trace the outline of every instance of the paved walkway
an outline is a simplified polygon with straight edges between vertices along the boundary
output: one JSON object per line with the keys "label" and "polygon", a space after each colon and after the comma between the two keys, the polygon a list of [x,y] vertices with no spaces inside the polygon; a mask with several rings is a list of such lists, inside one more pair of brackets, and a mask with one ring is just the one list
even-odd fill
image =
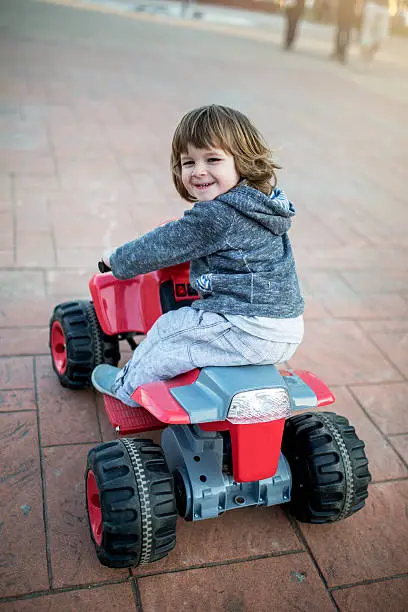
{"label": "paved walkway", "polygon": [[[146,612],[210,611],[406,611],[408,598],[408,264],[406,175],[407,161],[407,41],[394,39],[370,73],[361,72],[355,59],[345,68],[326,61],[332,33],[326,29],[319,39],[307,25],[295,54],[280,52],[280,20],[274,17],[275,29],[183,22],[163,16],[110,14],[24,0],[0,0],[0,329],[1,491],[0,610],[17,612],[142,610]],[[87,297],[87,282],[103,249],[130,239],[185,209],[170,185],[168,162],[171,133],[184,110],[212,101],[234,105],[250,115],[273,146],[285,168],[280,178],[299,209],[292,235],[307,303],[305,342],[291,365],[315,371],[337,395],[336,411],[349,417],[366,443],[373,479],[366,509],[342,523],[322,526],[299,525],[281,508],[239,510],[200,524],[178,523],[178,545],[165,561],[133,570],[110,570],[99,565],[89,539],[84,506],[83,475],[86,453],[96,443],[114,438],[99,397],[91,391],[72,392],[61,388],[51,370],[48,349],[48,320],[54,304],[67,299]]]}

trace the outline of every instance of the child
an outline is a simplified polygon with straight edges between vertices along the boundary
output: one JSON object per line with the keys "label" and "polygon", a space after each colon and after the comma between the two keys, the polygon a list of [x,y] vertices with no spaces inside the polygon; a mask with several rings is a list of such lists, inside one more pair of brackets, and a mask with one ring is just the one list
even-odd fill
{"label": "child", "polygon": [[276,164],[257,130],[245,115],[228,107],[211,105],[188,112],[182,119],[173,136],[171,163],[174,184],[181,197],[194,204],[181,218],[163,225],[106,255],[103,259],[118,279],[128,279],[140,274],[187,261],[191,262],[190,281],[201,297],[191,305],[160,316],[123,370],[103,363],[94,369],[91,379],[95,388],[120,400],[130,406],[138,406],[130,397],[138,386],[152,381],[168,379],[190,370],[207,366],[233,366],[253,364],[277,364],[292,357],[303,336],[303,299],[300,292],[292,250],[287,233],[296,211],[283,192],[276,187]]}

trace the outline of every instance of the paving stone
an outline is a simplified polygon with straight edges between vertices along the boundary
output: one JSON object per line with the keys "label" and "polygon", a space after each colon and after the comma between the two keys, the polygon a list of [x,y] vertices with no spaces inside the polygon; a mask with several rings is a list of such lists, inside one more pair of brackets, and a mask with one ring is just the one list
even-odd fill
{"label": "paving stone", "polygon": [[311,269],[344,271],[345,269],[362,270],[368,268],[375,268],[394,269],[404,272],[406,266],[399,249],[384,249],[380,250],[371,246],[366,246],[356,249],[351,249],[346,246],[335,249],[323,249],[317,248],[313,250],[301,249],[297,249],[298,258],[303,260],[302,267]]}
{"label": "paving stone", "polygon": [[34,387],[33,366],[33,357],[6,357],[4,358],[0,358],[0,388],[4,390],[9,389],[31,389]]}
{"label": "paving stone", "polygon": [[406,408],[406,402],[408,395],[408,383],[402,381],[402,383],[360,386],[355,386],[351,387],[352,392],[383,433],[388,434],[393,434],[408,433],[408,416]]}
{"label": "paving stone", "polygon": [[[291,229],[291,239],[295,246],[296,244],[296,249],[304,247],[308,247],[311,243],[318,243],[323,248],[333,248],[334,246],[339,247],[343,244],[343,240],[341,240],[332,232],[331,228],[327,228],[324,224],[324,219],[317,219],[316,216],[301,208]],[[304,227],[308,227],[308,232],[305,231]]]}
{"label": "paving stone", "polygon": [[362,585],[336,591],[333,592],[333,596],[341,612],[369,612],[386,608],[392,610],[392,612],[406,612],[408,596],[408,577],[403,577],[370,584]]}
{"label": "paving stone", "polygon": [[14,249],[12,250],[6,250],[0,249],[0,267],[10,267],[14,266],[15,256]]}
{"label": "paving stone", "polygon": [[94,547],[90,538],[88,522],[86,513],[84,475],[86,464],[87,454],[92,445],[74,445],[70,446],[57,446],[44,449],[44,467],[46,479],[46,486],[48,527],[53,583],[54,588],[101,582],[118,579],[122,579],[128,575],[128,571],[124,569],[112,569],[102,566],[97,559]]}
{"label": "paving stone", "polygon": [[[197,612],[231,610],[250,610],[262,612],[273,609],[278,612],[289,612],[295,609],[306,612],[315,612],[336,610],[310,559],[304,554],[291,554],[274,558],[260,559],[255,561],[231,564],[147,577],[138,580],[142,604],[144,612],[188,611],[193,610]],[[272,586],[269,580],[273,577]]]}
{"label": "paving stone", "polygon": [[[67,217],[72,216],[64,209],[71,209],[77,212],[84,212],[84,202],[86,202],[86,208],[85,212],[88,217],[91,213],[95,217],[101,216],[103,219],[114,220],[117,215],[118,211],[132,213],[141,206],[135,204],[134,195],[131,190],[130,185],[118,182],[114,189],[110,191],[105,191],[102,197],[100,193],[96,192],[90,192],[80,188],[67,192],[61,191],[50,194],[48,198],[50,209],[58,222],[59,216]],[[137,230],[137,226],[126,229]],[[96,164],[97,160],[92,162]]]}
{"label": "paving stone", "polygon": [[95,392],[95,398],[97,406],[97,412],[102,434],[102,441],[106,442],[112,440],[121,438],[120,433],[115,431],[110,423],[105,410],[103,396],[101,393]]}
{"label": "paving stone", "polygon": [[23,355],[28,354],[32,355],[37,354],[47,354],[49,350],[48,346],[49,332],[48,328],[29,328],[13,328],[3,329],[0,338],[0,356]]}
{"label": "paving stone", "polygon": [[11,210],[0,210],[0,237],[2,248],[2,250],[13,250],[14,246],[13,233],[13,219],[12,215]]}
{"label": "paving stone", "polygon": [[[151,152],[147,160],[139,148],[135,148],[131,151],[123,151],[119,157],[120,166],[127,171],[140,172],[141,170],[152,177],[160,176],[162,165],[156,162],[156,156]],[[166,190],[166,193],[170,195],[170,193],[175,194],[177,191],[170,186],[170,190],[163,185],[163,190]]]}
{"label": "paving stone", "polygon": [[394,294],[380,294],[365,295],[353,294],[342,299],[331,298],[322,300],[325,307],[334,317],[341,318],[366,319],[370,318],[377,319],[382,319],[386,311],[392,317],[406,317],[408,314],[408,305],[402,296]]}
{"label": "paving stone", "polygon": [[58,266],[64,268],[78,268],[82,270],[85,268],[91,270],[96,268],[97,263],[100,259],[103,251],[99,245],[99,247],[93,246],[82,246],[80,247],[75,247],[64,249],[57,248],[56,258],[58,262]]}
{"label": "paving stone", "polygon": [[24,267],[42,267],[44,268],[56,266],[56,255],[55,251],[54,238],[51,232],[30,232],[16,232],[16,265]]}
{"label": "paving stone", "polygon": [[403,319],[399,318],[395,320],[382,319],[384,320],[359,321],[359,326],[368,332],[390,331],[391,332],[397,331],[398,332],[408,332],[408,319]]}
{"label": "paving stone", "polygon": [[46,135],[39,130],[37,126],[30,129],[30,125],[27,130],[24,125],[18,126],[10,126],[10,132],[3,131],[0,140],[0,149],[4,150],[25,151],[39,151],[47,149],[47,142]]}
{"label": "paving stone", "polygon": [[392,446],[381,434],[364,413],[351,394],[350,391],[344,388],[336,388],[333,390],[336,398],[336,403],[322,410],[332,410],[339,414],[348,418],[351,424],[355,427],[357,435],[366,443],[366,453],[369,460],[369,469],[374,481],[384,480],[404,477],[408,477],[408,470],[395,451]]}
{"label": "paving stone", "polygon": [[393,446],[399,453],[402,456],[406,463],[408,463],[408,435],[402,435],[400,436],[390,436],[389,440]]}
{"label": "paving stone", "polygon": [[23,104],[20,108],[22,114],[24,118],[34,120],[39,120],[52,123],[54,121],[60,124],[76,123],[77,119],[73,110],[70,106],[62,105],[38,104]]}
{"label": "paving stone", "polygon": [[36,414],[32,412],[20,413],[3,414],[1,419],[0,472],[1,523],[2,539],[1,553],[2,581],[1,595],[5,597],[19,595],[49,588],[45,547],[45,536],[43,516],[43,504]]}
{"label": "paving stone", "polygon": [[38,153],[34,150],[28,150],[14,151],[8,150],[4,152],[0,151],[0,162],[3,170],[14,174],[41,177],[55,177],[55,163],[49,151],[45,150],[43,156],[36,154]]}
{"label": "paving stone", "polygon": [[31,599],[19,600],[2,604],[0,602],[0,610],[6,612],[54,612],[56,609],[59,612],[86,612],[98,610],[98,612],[122,611],[124,610],[128,611],[135,610],[135,602],[130,584],[128,582],[121,584],[110,584],[98,587],[89,587],[85,589],[69,591],[55,594],[45,595]]}
{"label": "paving stone", "polygon": [[[130,213],[125,210],[120,210],[121,223],[119,223],[117,210],[108,202],[100,202],[96,204],[90,203],[84,211],[84,206],[77,203],[64,210],[51,204],[51,212],[57,250],[90,247],[99,248],[100,257],[105,249],[119,245],[126,241],[126,234],[132,226]],[[96,268],[96,261],[94,267]]]}
{"label": "paving stone", "polygon": [[291,362],[292,367],[302,368],[314,372],[328,385],[344,385],[356,383],[376,383],[402,380],[402,376],[384,357],[380,351],[370,342],[358,326],[352,321],[341,321],[324,319],[319,321],[308,321],[305,331],[305,338]]}
{"label": "paving stone", "polygon": [[45,295],[44,279],[42,271],[35,270],[31,271],[0,270],[0,285],[2,289],[2,298],[9,299],[18,300],[23,298],[41,296]]}
{"label": "paving stone", "polygon": [[[302,276],[302,282],[305,286],[307,291],[313,295],[334,317],[340,318],[367,319],[371,318],[382,319],[385,311],[389,317],[408,317],[408,305],[402,297],[395,293],[390,294],[377,292],[373,293],[365,293],[363,287],[359,290],[349,286],[346,280],[336,273],[323,271],[315,272],[308,270]],[[388,277],[388,270],[377,271],[377,277]]]}
{"label": "paving stone", "polygon": [[2,300],[0,307],[0,328],[22,327],[20,328],[38,326],[43,327],[47,327],[55,306],[63,301],[67,301],[67,297],[61,295],[57,298],[54,296],[31,296],[27,295],[17,299],[9,298]]}
{"label": "paving stone", "polygon": [[35,396],[33,389],[22,389],[24,390],[4,391],[0,391],[0,412],[21,411],[29,411],[36,410]]}
{"label": "paving stone", "polygon": [[403,271],[384,270],[379,272],[378,270],[365,270],[361,271],[345,271],[340,274],[354,290],[358,292],[387,293],[397,293],[406,291],[408,284],[408,273]]}
{"label": "paving stone", "polygon": [[47,292],[50,296],[54,296],[55,304],[59,303],[59,296],[65,296],[71,294],[72,296],[71,300],[77,299],[77,296],[81,296],[85,299],[90,299],[88,285],[91,278],[97,271],[96,265],[94,265],[93,269],[79,269],[75,271],[67,270],[50,270],[46,272],[46,276]]}
{"label": "paving stone", "polygon": [[302,274],[302,284],[305,288],[305,291],[310,294],[321,299],[331,295],[335,298],[348,297],[355,294],[337,271],[330,271],[330,272],[318,270],[318,271],[307,269]]}
{"label": "paving stone", "polygon": [[44,232],[46,233],[51,231],[51,227],[48,202],[45,195],[39,196],[35,196],[31,193],[28,199],[25,195],[19,197],[16,204],[15,217],[16,215],[16,231],[22,233],[31,232],[40,233]]}
{"label": "paving stone", "polygon": [[32,169],[30,173],[25,174],[21,173],[16,176],[13,183],[14,187],[15,196],[17,200],[29,197],[30,193],[36,196],[51,193],[60,192],[61,188],[60,182],[58,177],[55,173],[55,171],[51,172],[51,168],[48,176],[37,175]]}
{"label": "paving stone", "polygon": [[372,333],[372,338],[379,347],[387,356],[393,364],[395,364],[402,373],[408,378],[408,333]]}
{"label": "paving stone", "polygon": [[3,205],[4,203],[5,202],[9,202],[9,200],[11,196],[11,180],[9,175],[1,174],[0,177],[0,201],[1,199]]}
{"label": "paving stone", "polygon": [[[134,122],[134,116],[132,122],[125,124],[117,122],[112,125],[107,125],[106,130],[108,140],[115,150],[119,152],[124,156],[129,156],[129,159],[139,160],[139,164],[135,169],[133,165],[126,168],[136,170],[140,168],[140,163],[146,162],[146,158],[140,146],[140,142],[149,142],[149,152],[153,150],[161,148],[161,140],[150,126],[142,120],[141,122]],[[136,132],[138,136],[135,139]]]}
{"label": "paving stone", "polygon": [[232,510],[217,518],[194,522],[188,522],[180,518],[177,524],[177,544],[168,557],[150,566],[140,566],[134,570],[135,575],[147,574],[153,572],[164,572],[176,569],[181,569],[206,563],[214,563],[242,559],[251,556],[275,554],[289,551],[304,550],[282,509],[277,506],[267,508],[244,508],[237,510]]}
{"label": "paving stone", "polygon": [[159,207],[165,200],[165,194],[161,187],[161,181],[154,176],[153,176],[148,172],[140,172],[129,171],[129,175],[133,189],[136,202],[146,202],[150,200],[156,202]]}
{"label": "paving stone", "polygon": [[340,522],[326,525],[310,525],[302,524],[301,528],[311,549],[313,555],[325,578],[329,587],[403,574],[408,572],[408,558],[406,554],[408,543],[408,517],[405,510],[408,502],[408,480],[370,485],[369,496],[365,507],[353,516]]}
{"label": "paving stone", "polygon": [[[117,154],[113,149],[105,147],[103,148],[99,147],[95,144],[90,148],[85,147],[81,149],[80,156],[86,165],[88,163],[94,164],[99,163],[103,166],[115,164],[120,162],[120,167],[127,169],[122,165],[122,160],[118,160]],[[78,150],[74,153],[68,146],[68,149],[59,149],[55,152],[58,162],[67,163],[69,164],[77,162],[78,158]],[[81,124],[79,124],[79,129],[81,129]],[[73,144],[71,148],[75,148]]]}
{"label": "paving stone", "polygon": [[341,244],[348,245],[358,248],[369,246],[370,243],[367,228],[357,228],[355,225],[355,219],[349,216],[345,218],[340,216],[342,213],[343,207],[335,206],[331,212],[332,212],[334,216],[333,220],[330,216],[323,215],[323,219],[326,228],[329,227],[334,236],[341,241]]}
{"label": "paving stone", "polygon": [[[90,99],[86,97],[77,97],[74,106],[75,114],[79,122],[84,122],[85,129],[87,126],[88,128],[89,145],[95,146],[95,134],[90,131],[89,128],[89,117],[93,117],[94,122],[98,125],[95,126],[96,133],[99,133],[99,138],[101,138],[101,131],[99,128],[99,123],[110,125],[118,122],[118,110],[116,100],[112,100],[106,99],[102,100],[94,99]],[[108,131],[106,128],[103,132],[104,142],[105,146],[107,143],[108,135]]]}
{"label": "paving stone", "polygon": [[97,163],[92,163],[89,159],[86,163],[82,161],[60,163],[59,168],[62,188],[65,190],[78,189],[102,193],[107,189],[114,187],[118,183],[127,183],[129,180],[127,173],[122,170],[117,164],[113,163],[106,164],[103,166]]}
{"label": "paving stone", "polygon": [[318,299],[316,299],[311,296],[306,295],[304,296],[305,302],[305,308],[304,317],[305,321],[314,320],[319,320],[325,318],[331,318],[328,312],[323,306]]}
{"label": "paving stone", "polygon": [[60,123],[52,122],[50,130],[53,143],[57,156],[61,159],[62,155],[66,161],[67,156],[71,157],[68,166],[64,160],[62,168],[79,168],[78,155],[88,151],[99,151],[100,156],[108,144],[101,125],[93,118],[91,123],[89,114],[85,122],[80,122],[77,112],[78,104],[79,106],[78,97],[76,93],[74,104],[70,106],[71,110],[75,115],[76,119],[76,123]]}
{"label": "paving stone", "polygon": [[72,390],[61,386],[55,373],[52,368],[50,357],[37,357],[36,361],[37,367],[37,383],[38,403],[42,441],[44,446],[59,444],[94,442],[100,442],[100,434],[96,411],[95,398],[92,390]]}

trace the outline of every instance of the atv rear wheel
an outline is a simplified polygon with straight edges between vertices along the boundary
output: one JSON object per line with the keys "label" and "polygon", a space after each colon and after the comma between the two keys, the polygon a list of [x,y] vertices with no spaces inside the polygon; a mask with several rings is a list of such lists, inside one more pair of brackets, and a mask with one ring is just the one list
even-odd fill
{"label": "atv rear wheel", "polygon": [[96,366],[104,362],[117,367],[120,357],[118,337],[105,335],[97,319],[92,301],[75,301],[61,304],[55,307],[50,323],[50,346],[53,366],[62,386],[77,389],[88,387],[91,383],[91,373]]}
{"label": "atv rear wheel", "polygon": [[330,412],[321,413],[317,412],[298,415],[287,420],[283,437],[282,451],[289,463],[292,473],[292,494],[289,506],[292,514],[300,521],[311,523],[326,523],[341,520],[355,513],[363,507],[368,494],[368,485],[371,479],[368,467],[368,461],[364,450],[365,444],[358,437],[346,418]]}
{"label": "atv rear wheel", "polygon": [[177,517],[173,478],[169,471],[161,448],[150,440],[130,439],[125,438],[100,445],[89,452],[85,475],[87,510],[91,536],[99,561],[106,566],[116,568],[130,567],[155,561],[165,557],[175,545]]}

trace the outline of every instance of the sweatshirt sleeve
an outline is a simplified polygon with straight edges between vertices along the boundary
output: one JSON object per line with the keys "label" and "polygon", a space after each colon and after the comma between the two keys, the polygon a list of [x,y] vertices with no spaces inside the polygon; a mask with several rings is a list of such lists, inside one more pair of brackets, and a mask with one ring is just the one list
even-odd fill
{"label": "sweatshirt sleeve", "polygon": [[232,221],[233,211],[226,205],[216,201],[209,202],[198,202],[193,208],[186,211],[182,218],[170,222],[151,231],[139,238],[116,249],[110,257],[110,264],[114,277],[123,280],[131,278],[137,275],[188,261],[208,255],[222,248],[225,242],[225,238]]}

